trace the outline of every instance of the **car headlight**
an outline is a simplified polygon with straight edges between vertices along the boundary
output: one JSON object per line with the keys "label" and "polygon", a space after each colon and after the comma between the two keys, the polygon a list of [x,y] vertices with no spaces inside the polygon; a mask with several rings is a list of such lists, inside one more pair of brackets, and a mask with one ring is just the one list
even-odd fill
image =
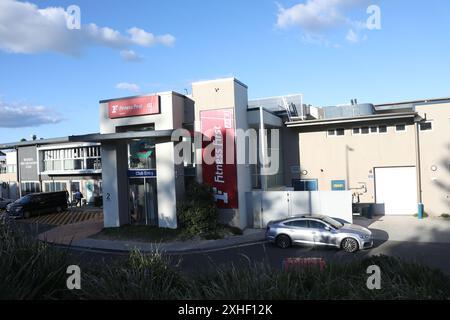
{"label": "car headlight", "polygon": [[364,235],[360,234],[359,237],[362,239],[367,240],[365,239],[370,239],[370,235]]}

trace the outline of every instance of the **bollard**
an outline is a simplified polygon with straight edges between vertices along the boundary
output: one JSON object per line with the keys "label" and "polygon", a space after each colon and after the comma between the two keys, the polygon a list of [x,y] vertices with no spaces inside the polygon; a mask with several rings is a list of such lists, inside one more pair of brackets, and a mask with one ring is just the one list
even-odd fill
{"label": "bollard", "polygon": [[422,219],[423,217],[424,208],[424,204],[423,203],[419,203],[418,206],[418,219]]}

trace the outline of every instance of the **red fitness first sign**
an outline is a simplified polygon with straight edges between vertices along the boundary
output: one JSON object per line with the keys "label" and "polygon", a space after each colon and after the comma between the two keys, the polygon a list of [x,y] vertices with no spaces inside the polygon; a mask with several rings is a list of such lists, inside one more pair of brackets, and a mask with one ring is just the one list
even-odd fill
{"label": "red fitness first sign", "polygon": [[147,96],[128,98],[118,100],[108,101],[109,114],[109,118],[111,119],[127,117],[136,116],[156,114],[160,113],[159,106],[159,96],[155,95],[151,96]]}
{"label": "red fitness first sign", "polygon": [[[234,153],[235,145],[235,134],[234,113],[234,109],[217,109],[219,110],[200,111],[201,133],[210,141],[203,141],[202,148],[202,155],[203,159],[202,168],[203,182],[209,185],[213,188],[214,195],[216,202],[217,208],[238,208],[237,189],[237,170]],[[214,159],[213,163],[208,164],[205,160],[211,153]],[[227,158],[233,158],[232,163],[227,163]]]}

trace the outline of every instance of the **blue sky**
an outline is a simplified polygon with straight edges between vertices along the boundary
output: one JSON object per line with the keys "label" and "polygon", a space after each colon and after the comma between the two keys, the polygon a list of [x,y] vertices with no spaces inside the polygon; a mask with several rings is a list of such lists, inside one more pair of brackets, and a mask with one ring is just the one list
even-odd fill
{"label": "blue sky", "polygon": [[[102,99],[171,90],[190,93],[192,81],[234,76],[248,85],[250,98],[296,93],[304,93],[306,102],[319,106],[346,103],[355,97],[361,102],[381,103],[402,100],[450,96],[450,2],[439,0],[422,1],[310,0],[245,0],[210,1],[206,0],[147,1],[143,0],[31,1],[27,4],[13,0],[0,0],[0,142],[11,142],[35,134],[45,138],[98,131],[98,101]],[[61,13],[70,5],[80,6],[82,33],[73,33],[60,23]],[[369,16],[365,10],[372,4],[378,5],[381,11],[381,30],[368,30],[363,25]]]}

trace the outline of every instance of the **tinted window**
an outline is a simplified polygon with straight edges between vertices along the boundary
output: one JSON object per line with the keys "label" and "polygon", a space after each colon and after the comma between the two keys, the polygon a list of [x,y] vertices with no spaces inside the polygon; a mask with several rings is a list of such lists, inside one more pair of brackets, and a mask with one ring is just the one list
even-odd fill
{"label": "tinted window", "polygon": [[309,220],[309,228],[318,229],[323,229],[325,228],[325,224],[322,223],[315,220]]}
{"label": "tinted window", "polygon": [[29,196],[25,196],[21,198],[16,201],[15,203],[20,204],[26,204],[30,202],[31,197]]}
{"label": "tinted window", "polygon": [[370,132],[373,133],[377,133],[378,129],[378,127],[374,126],[372,127],[370,127]]}
{"label": "tinted window", "polygon": [[341,136],[345,135],[345,130],[343,129],[336,129],[336,135]]}
{"label": "tinted window", "polygon": [[295,221],[290,221],[285,223],[285,225],[290,226],[306,228],[308,228],[308,222],[305,220],[293,220]]}
{"label": "tinted window", "polygon": [[359,134],[360,132],[360,128],[353,128],[353,134]]}
{"label": "tinted window", "polygon": [[379,132],[382,133],[386,133],[387,131],[387,126],[383,125],[381,126],[379,126]]}
{"label": "tinted window", "polygon": [[362,127],[361,129],[361,133],[364,134],[368,134],[369,132],[369,128],[367,127]]}
{"label": "tinted window", "polygon": [[406,130],[406,126],[403,124],[398,124],[400,125],[396,125],[396,131],[404,131]]}
{"label": "tinted window", "polygon": [[426,123],[421,123],[419,124],[420,128],[421,131],[432,130],[432,123],[430,122],[424,122]]}

